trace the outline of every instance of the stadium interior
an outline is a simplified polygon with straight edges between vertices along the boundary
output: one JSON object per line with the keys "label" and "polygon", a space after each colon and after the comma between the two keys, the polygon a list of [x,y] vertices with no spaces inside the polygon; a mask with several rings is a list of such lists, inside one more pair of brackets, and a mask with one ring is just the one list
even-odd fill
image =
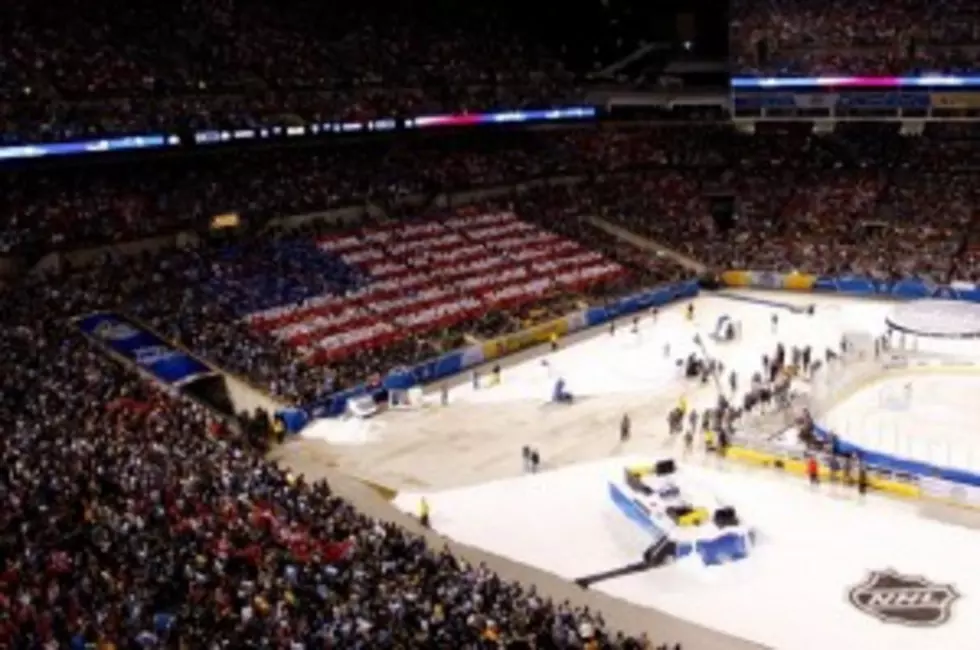
{"label": "stadium interior", "polygon": [[[980,281],[980,75],[980,17],[971,3],[779,0],[769,3],[591,1],[557,11],[517,3],[361,2],[350,8],[295,0],[187,0],[175,5],[13,1],[0,24],[0,424],[0,648],[138,648],[531,648],[632,650],[680,647],[682,620],[640,618],[639,611],[539,572],[523,573],[445,540],[388,505],[390,490],[356,480],[327,459],[329,479],[311,480],[277,460],[304,422],[357,408],[410,407],[439,380],[467,381],[466,368],[565,336],[551,325],[571,315],[650,307],[630,297],[717,289],[734,270],[760,271],[753,282],[771,289],[787,274],[969,287]],[[742,646],[710,637],[713,649]]]}

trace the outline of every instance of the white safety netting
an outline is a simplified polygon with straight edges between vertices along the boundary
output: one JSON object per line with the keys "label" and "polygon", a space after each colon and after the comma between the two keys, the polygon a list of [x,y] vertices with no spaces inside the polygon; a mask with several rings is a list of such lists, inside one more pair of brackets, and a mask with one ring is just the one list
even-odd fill
{"label": "white safety netting", "polygon": [[875,353],[875,338],[869,333],[861,331],[848,331],[842,337],[843,348],[836,351],[837,356],[830,359],[820,359],[819,369],[794,381],[792,392],[793,398],[787,408],[749,414],[742,418],[741,435],[748,438],[767,439],[796,425],[798,419],[806,409],[819,424],[821,416],[890,370],[906,366],[908,362],[907,351],[901,350]]}
{"label": "white safety netting", "polygon": [[868,356],[844,356],[826,363],[810,378],[806,401],[807,408],[815,419],[850,396],[858,392],[888,370],[889,366],[903,361],[892,355],[881,358],[876,358],[873,352]]}

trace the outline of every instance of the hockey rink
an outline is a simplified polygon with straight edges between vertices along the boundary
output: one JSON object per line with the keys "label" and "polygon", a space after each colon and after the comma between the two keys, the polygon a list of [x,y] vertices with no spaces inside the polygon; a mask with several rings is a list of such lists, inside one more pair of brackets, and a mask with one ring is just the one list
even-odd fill
{"label": "hockey rink", "polygon": [[964,367],[957,372],[939,370],[934,374],[888,378],[863,389],[833,409],[822,418],[822,424],[842,438],[861,447],[939,466],[976,472],[980,472],[980,433],[976,425],[980,402],[980,369]]}
{"label": "hockey rink", "polygon": [[[772,354],[778,341],[790,346],[837,347],[843,333],[856,330],[883,333],[890,303],[786,293],[730,292],[733,296],[751,296],[797,305],[818,304],[815,316],[718,295],[695,298],[695,321],[685,319],[686,302],[662,308],[656,320],[648,313],[639,315],[638,333],[631,332],[632,318],[621,319],[614,334],[599,328],[574,344],[563,341],[559,351],[513,363],[503,360],[502,384],[491,386],[484,367],[479,388],[474,388],[468,375],[460,378],[450,390],[448,407],[439,407],[439,386],[429,386],[427,398],[433,407],[411,412],[389,412],[375,418],[320,421],[302,434],[329,442],[333,455],[355,475],[395,488],[445,488],[491,480],[521,472],[520,451],[525,444],[538,449],[547,468],[625,452],[656,452],[666,445],[666,416],[682,397],[697,410],[716,404],[717,389],[682,378],[675,361],[694,349],[693,336],[700,335],[709,354],[737,372],[745,389],[752,374],[760,369],[762,354]],[[742,322],[744,336],[739,342],[718,344],[709,337],[723,314]],[[549,403],[556,378],[562,377],[577,403],[570,406]],[[619,422],[625,412],[631,416],[635,436],[625,447],[618,442]],[[770,318],[778,314],[778,329],[773,333]]]}
{"label": "hockey rink", "polygon": [[[684,318],[685,302],[661,309],[657,319],[642,313],[637,333],[631,333],[631,318],[622,319],[613,335],[605,328],[562,343],[560,350],[515,362],[503,359],[502,383],[489,386],[486,368],[477,388],[466,375],[451,385],[448,406],[440,406],[438,386],[428,387],[428,407],[415,411],[388,412],[374,418],[322,421],[302,435],[326,440],[330,459],[351,474],[399,490],[397,506],[414,513],[423,494],[431,504],[434,528],[448,536],[571,579],[636,563],[648,541],[612,507],[606,496],[605,477],[627,463],[680,455],[680,443],[666,434],[666,415],[682,397],[696,410],[715,404],[717,389],[681,377],[674,361],[693,349],[693,336],[701,335],[709,354],[738,372],[744,385],[777,344],[836,348],[845,332],[883,333],[894,303],[807,294],[738,291],[695,298],[695,321]],[[980,634],[979,532],[928,519],[912,504],[812,488],[800,481],[696,457],[690,470],[719,496],[725,497],[761,535],[756,553],[746,561],[712,570],[681,564],[600,582],[592,588],[765,645],[784,649],[889,647],[896,649],[975,648]],[[840,401],[820,422],[862,447],[955,467],[980,470],[980,441],[969,426],[980,412],[980,375],[927,373],[881,380]],[[927,627],[886,622],[857,609],[848,598],[849,590],[865,581],[872,572],[889,570],[954,587],[958,595],[946,623]],[[980,342],[919,339],[918,346],[968,360],[980,359]],[[741,341],[719,344],[707,337],[723,314],[743,323]],[[529,444],[542,458],[541,474],[524,475],[520,449]],[[562,377],[577,401],[571,406],[549,403],[556,378]],[[633,419],[632,438],[621,444],[618,423],[625,412]],[[817,305],[813,317],[788,311],[786,305]],[[779,302],[783,307],[746,301],[744,297]],[[773,313],[780,318],[775,332],[770,325]]]}
{"label": "hockey rink", "polygon": [[[774,474],[680,461],[682,470],[739,510],[741,519],[758,530],[759,541],[751,556],[739,562],[710,568],[685,562],[598,582],[591,588],[780,650],[807,650],[885,648],[892,650],[973,650],[980,635],[980,557],[975,552],[980,536],[976,531],[927,520],[916,514],[915,506],[870,496],[861,500],[851,492],[831,492],[829,487],[815,488]],[[449,537],[571,579],[608,571],[636,562],[647,541],[639,528],[624,518],[607,497],[606,479],[632,463],[652,461],[650,455],[630,455],[542,473],[425,495],[431,506],[433,528]],[[848,596],[877,570],[912,577],[933,589],[951,589],[947,612],[906,607],[890,622],[856,607]],[[414,513],[420,494],[405,492],[396,499],[397,506]],[[935,622],[941,614],[949,619]]]}

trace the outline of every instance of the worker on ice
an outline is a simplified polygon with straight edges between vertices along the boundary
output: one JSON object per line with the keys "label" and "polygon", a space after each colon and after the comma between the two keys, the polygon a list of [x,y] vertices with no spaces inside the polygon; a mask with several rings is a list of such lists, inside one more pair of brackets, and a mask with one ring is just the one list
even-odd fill
{"label": "worker on ice", "polygon": [[686,316],[687,321],[694,321],[694,306],[692,302],[687,305]]}
{"label": "worker on ice", "polygon": [[709,429],[703,431],[703,437],[705,449],[705,452],[710,454],[717,450],[717,437],[714,431]]}
{"label": "worker on ice", "polygon": [[806,471],[810,484],[816,486],[819,482],[819,464],[816,458],[812,453],[807,457],[806,464]]}
{"label": "worker on ice", "polygon": [[555,383],[552,395],[552,400],[554,403],[569,404],[573,403],[573,396],[566,388],[566,384],[563,378],[559,377]]}
{"label": "worker on ice", "polygon": [[550,342],[550,347],[552,352],[556,352],[559,347],[558,339],[558,333],[552,332],[549,338]]}
{"label": "worker on ice", "polygon": [[430,507],[425,497],[421,497],[419,505],[418,514],[420,524],[425,528],[429,528],[430,524]]}
{"label": "worker on ice", "polygon": [[620,442],[625,442],[629,441],[631,433],[631,422],[630,418],[628,414],[624,414],[621,421],[620,430]]}

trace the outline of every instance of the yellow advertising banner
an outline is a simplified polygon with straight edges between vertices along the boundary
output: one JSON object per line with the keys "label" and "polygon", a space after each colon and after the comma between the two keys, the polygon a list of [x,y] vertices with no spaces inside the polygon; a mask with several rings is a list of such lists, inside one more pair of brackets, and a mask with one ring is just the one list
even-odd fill
{"label": "yellow advertising banner", "polygon": [[944,93],[934,93],[930,94],[932,107],[937,108],[957,109],[968,108],[980,108],[980,93],[976,92],[948,92]]}
{"label": "yellow advertising banner", "polygon": [[[777,469],[792,474],[805,477],[807,473],[807,466],[805,461],[797,458],[782,457],[743,447],[731,446],[726,451],[726,458],[748,464]],[[882,478],[873,474],[868,479],[869,487],[896,496],[906,498],[918,498],[922,496],[921,488],[913,484]],[[829,478],[830,471],[828,467],[821,463],[818,467],[818,474],[824,478]]]}
{"label": "yellow advertising banner", "polygon": [[722,273],[721,276],[722,283],[731,287],[746,287],[751,285],[751,276],[750,272],[741,270],[730,270]]}
{"label": "yellow advertising banner", "polygon": [[797,273],[789,273],[784,278],[784,288],[788,290],[807,291],[812,289],[817,279],[817,276]]}
{"label": "yellow advertising banner", "polygon": [[553,335],[562,336],[568,332],[569,324],[567,319],[563,318],[544,323],[511,335],[499,338],[485,343],[482,348],[485,361],[510,354],[534,345],[547,342]]}

